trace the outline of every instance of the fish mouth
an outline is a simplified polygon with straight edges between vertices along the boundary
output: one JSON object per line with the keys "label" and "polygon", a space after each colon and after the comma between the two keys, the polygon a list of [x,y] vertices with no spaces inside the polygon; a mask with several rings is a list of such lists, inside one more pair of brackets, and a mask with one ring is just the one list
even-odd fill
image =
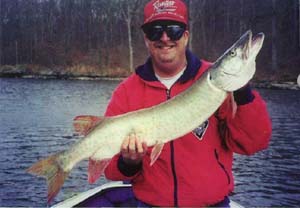
{"label": "fish mouth", "polygon": [[251,46],[253,46],[263,39],[264,37],[264,33],[260,33],[258,34],[252,38],[252,42]]}
{"label": "fish mouth", "polygon": [[241,38],[242,54],[242,59],[245,60],[249,59],[252,55],[256,56],[260,49],[261,49],[264,38],[264,33],[258,33],[257,35],[253,36],[252,31],[248,30]]}
{"label": "fish mouth", "polygon": [[248,31],[240,38],[241,40],[242,55],[242,59],[245,60],[247,60],[249,58],[251,51],[250,51],[252,47],[252,35],[253,37],[252,31],[248,30],[250,31]]}
{"label": "fish mouth", "polygon": [[252,50],[254,50],[255,56],[256,56],[262,47],[264,40],[265,36],[264,33],[260,32],[262,33],[259,33],[255,36],[252,38]]}

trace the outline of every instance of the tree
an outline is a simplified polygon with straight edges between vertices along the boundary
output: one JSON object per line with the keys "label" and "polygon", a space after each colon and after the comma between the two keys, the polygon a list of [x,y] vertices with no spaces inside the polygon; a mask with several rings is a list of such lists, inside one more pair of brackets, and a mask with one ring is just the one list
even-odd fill
{"label": "tree", "polygon": [[277,40],[277,22],[276,5],[276,0],[272,0],[272,7],[273,11],[272,22],[272,54],[272,71],[276,72],[278,67],[277,52],[277,46],[276,48]]}
{"label": "tree", "polygon": [[2,26],[3,22],[2,11],[2,1],[0,0],[0,67],[2,64]]}
{"label": "tree", "polygon": [[205,31],[203,15],[204,8],[206,1],[206,0],[197,1],[191,0],[187,0],[187,4],[189,8],[189,29],[190,33],[189,42],[189,48],[192,52],[193,50],[193,43],[194,25],[200,22],[201,27],[200,30],[203,35],[202,36],[204,40],[203,42],[205,42],[206,37],[205,35]]}
{"label": "tree", "polygon": [[129,58],[129,68],[131,72],[134,70],[133,63],[133,52],[132,35],[132,20],[140,4],[139,0],[132,0],[128,1],[124,0],[121,0],[122,3],[120,4],[121,6],[122,16],[126,22],[127,30],[128,34],[128,40]]}

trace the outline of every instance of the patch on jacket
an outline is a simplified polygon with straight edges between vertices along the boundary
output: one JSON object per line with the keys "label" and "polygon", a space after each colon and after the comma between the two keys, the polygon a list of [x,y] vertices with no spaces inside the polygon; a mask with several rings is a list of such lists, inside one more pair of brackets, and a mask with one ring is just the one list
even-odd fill
{"label": "patch on jacket", "polygon": [[209,121],[207,120],[195,129],[193,130],[193,134],[200,140],[204,139],[203,138],[204,133],[205,134],[207,127],[208,129]]}

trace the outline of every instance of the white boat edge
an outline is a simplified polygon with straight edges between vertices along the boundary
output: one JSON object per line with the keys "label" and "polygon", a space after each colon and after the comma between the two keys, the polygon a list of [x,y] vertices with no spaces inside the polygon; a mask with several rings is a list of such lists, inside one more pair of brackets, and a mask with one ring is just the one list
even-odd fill
{"label": "white boat edge", "polygon": [[[51,207],[54,208],[69,208],[73,207],[86,199],[105,189],[109,188],[122,187],[129,187],[132,185],[130,184],[126,184],[121,181],[112,181],[114,182],[109,182],[104,184],[97,187],[81,193],[63,201],[56,204]],[[230,199],[230,204],[229,204],[231,208],[244,208],[244,206],[243,206],[238,203],[231,200]]]}
{"label": "white boat edge", "polygon": [[108,188],[121,187],[129,187],[132,185],[130,184],[126,184],[121,181],[116,181],[112,182],[109,182],[104,184],[97,187],[81,193],[72,197],[52,206],[52,208],[69,208],[73,207],[91,196],[92,196],[101,191]]}

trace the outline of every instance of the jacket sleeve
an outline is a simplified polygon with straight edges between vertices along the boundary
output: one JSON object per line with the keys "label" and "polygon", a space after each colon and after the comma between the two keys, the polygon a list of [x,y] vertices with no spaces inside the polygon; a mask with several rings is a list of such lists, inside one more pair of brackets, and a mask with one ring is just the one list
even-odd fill
{"label": "jacket sleeve", "polygon": [[[105,170],[105,175],[107,179],[112,180],[130,180],[135,177],[134,176],[138,174],[142,167],[142,165],[137,165],[131,166],[124,163],[123,159],[120,154],[118,154],[114,156]],[[106,117],[120,115],[128,112],[129,110],[127,96],[127,94],[125,86],[121,83],[116,89],[113,94],[111,99],[107,107],[105,115]]]}
{"label": "jacket sleeve", "polygon": [[250,155],[255,153],[268,147],[269,142],[271,135],[272,130],[270,118],[267,109],[266,104],[258,92],[251,90],[249,85],[234,93],[234,99],[237,104],[237,109],[235,113],[233,113],[232,106],[232,100],[229,95],[218,111],[219,120],[224,121],[222,126],[223,131],[220,131],[222,139],[224,139],[227,147],[234,152],[241,154]]}

